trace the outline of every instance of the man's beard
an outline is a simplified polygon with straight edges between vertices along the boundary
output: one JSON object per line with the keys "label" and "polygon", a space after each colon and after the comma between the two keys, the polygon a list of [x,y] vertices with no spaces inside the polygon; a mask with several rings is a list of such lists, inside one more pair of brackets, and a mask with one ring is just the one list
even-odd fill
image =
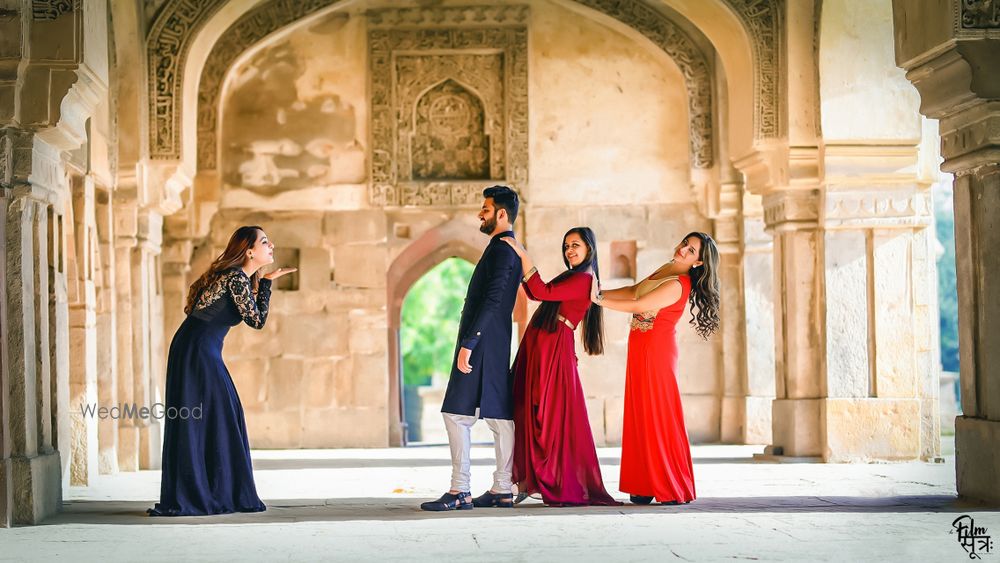
{"label": "man's beard", "polygon": [[497,225],[497,221],[495,217],[490,219],[483,222],[480,227],[480,231],[485,234],[492,234],[495,229]]}

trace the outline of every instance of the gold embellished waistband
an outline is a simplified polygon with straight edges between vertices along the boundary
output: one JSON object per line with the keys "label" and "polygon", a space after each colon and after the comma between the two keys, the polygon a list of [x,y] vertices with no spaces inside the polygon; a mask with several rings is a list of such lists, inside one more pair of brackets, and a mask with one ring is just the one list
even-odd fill
{"label": "gold embellished waistband", "polygon": [[560,314],[561,315],[557,315],[557,319],[558,321],[563,323],[572,330],[575,330],[575,327],[570,321]]}

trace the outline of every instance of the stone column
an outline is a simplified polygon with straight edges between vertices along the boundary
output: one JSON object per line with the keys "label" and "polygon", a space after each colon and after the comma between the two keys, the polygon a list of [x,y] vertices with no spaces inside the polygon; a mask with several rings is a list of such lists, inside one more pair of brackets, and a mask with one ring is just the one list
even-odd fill
{"label": "stone column", "polygon": [[822,277],[818,258],[822,247],[822,236],[818,228],[820,190],[807,188],[800,190],[783,190],[770,193],[763,197],[765,223],[774,236],[775,345],[776,397],[772,405],[772,444],[767,453],[794,457],[817,458],[822,454],[821,399],[825,390],[822,385],[824,326],[821,315],[823,294]]}
{"label": "stone column", "polygon": [[[138,217],[137,246],[132,252],[132,295],[135,300],[132,319],[133,325],[133,355],[136,378],[134,385],[134,399],[141,406],[149,406],[161,399],[157,393],[165,360],[162,343],[162,323],[154,321],[162,318],[162,295],[158,289],[160,283],[157,263],[161,247],[163,225],[161,215],[153,211],[141,210]],[[152,418],[138,420],[139,430],[139,469],[159,469],[162,450],[161,437],[161,421]]]}
{"label": "stone column", "polygon": [[[138,211],[134,198],[134,189],[129,196],[129,190],[123,189],[115,193],[113,206],[114,230],[115,295],[116,305],[115,319],[116,331],[118,385],[117,390],[118,400],[122,404],[136,403],[135,386],[136,370],[133,363],[134,353],[133,343],[134,337],[133,316],[136,305],[133,300],[132,289],[132,254],[138,243],[137,238]],[[137,471],[139,467],[139,431],[135,419],[121,418],[118,422],[118,439],[117,460],[119,471]]]}
{"label": "stone column", "polygon": [[828,143],[825,153],[825,185],[823,266],[825,279],[825,399],[823,403],[824,457],[827,461],[904,460],[921,458],[923,449],[932,457],[939,451],[939,428],[936,423],[937,404],[921,402],[921,388],[937,388],[937,366],[929,365],[931,331],[930,288],[935,270],[929,250],[928,229],[931,221],[929,183],[917,179],[918,147],[914,141],[893,144]]}
{"label": "stone column", "polygon": [[[13,508],[11,473],[11,449],[8,393],[10,377],[8,373],[8,328],[6,265],[7,261],[7,211],[0,213],[0,295],[0,344],[0,528],[11,527],[13,523],[12,507]],[[5,178],[8,165],[6,155],[0,152],[0,183],[5,184],[0,189],[0,204],[5,211],[8,207],[9,201]],[[3,148],[7,146],[6,141],[0,141]]]}
{"label": "stone column", "polygon": [[69,405],[72,438],[69,450],[62,453],[70,458],[69,485],[86,486],[91,476],[97,475],[97,443],[98,419],[91,409],[98,407],[97,380],[97,365],[96,290],[94,277],[95,265],[91,263],[97,253],[91,246],[94,241],[95,200],[93,178],[77,176],[72,179],[72,234],[74,243],[68,273],[72,296],[69,308],[69,350],[70,354]]}
{"label": "stone column", "polygon": [[765,232],[761,196],[744,192],[741,210],[742,225],[741,234],[742,305],[744,314],[743,332],[745,355],[743,372],[745,376],[743,409],[744,413],[743,443],[754,444],[770,444],[772,440],[772,403],[775,397],[775,305],[773,251],[772,237]]}
{"label": "stone column", "polygon": [[[961,398],[963,415],[956,419],[955,449],[958,494],[961,498],[1000,502],[997,477],[1000,473],[1000,354],[996,336],[1000,330],[1000,254],[996,251],[1000,236],[996,218],[1000,215],[1000,101],[1000,78],[996,61],[1000,60],[999,24],[994,13],[967,2],[934,2],[930,0],[893,1],[896,64],[904,69],[921,96],[921,114],[940,120],[942,170],[955,174],[954,191],[956,266],[958,282]],[[924,25],[926,21],[943,22],[931,29]]]}
{"label": "stone column", "polygon": [[[99,287],[97,295],[98,308],[96,317],[97,359],[97,403],[109,407],[118,404],[118,359],[116,282],[115,278],[116,262],[113,210],[110,192],[99,189],[96,194],[96,213],[97,241],[100,249],[99,254],[101,261]],[[99,474],[112,474],[118,472],[118,434],[119,422],[110,418],[97,420],[97,453],[98,470]]]}
{"label": "stone column", "polygon": [[52,446],[52,413],[49,350],[47,261],[45,233],[50,191],[29,184],[19,183],[13,187],[11,201],[7,207],[7,243],[6,284],[8,311],[9,420],[11,436],[11,481],[13,492],[13,521],[17,524],[34,524],[59,510],[61,498],[59,454]]}

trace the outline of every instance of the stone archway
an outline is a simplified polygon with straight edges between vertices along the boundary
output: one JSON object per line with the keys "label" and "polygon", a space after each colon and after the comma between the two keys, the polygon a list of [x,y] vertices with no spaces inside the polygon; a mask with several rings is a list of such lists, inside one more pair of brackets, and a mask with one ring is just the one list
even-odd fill
{"label": "stone archway", "polygon": [[[400,339],[402,305],[409,290],[422,276],[446,259],[454,257],[463,259],[473,264],[477,263],[489,240],[482,235],[471,238],[469,233],[478,227],[470,219],[456,218],[428,231],[410,244],[397,256],[390,266],[387,275],[387,319],[389,394],[389,429],[390,445],[404,445],[404,440],[401,423],[403,418],[401,389],[402,363]],[[518,298],[515,304],[514,319],[519,325],[519,337],[523,332],[527,317],[527,304],[523,291],[519,290]],[[453,335],[443,335],[448,339]]]}

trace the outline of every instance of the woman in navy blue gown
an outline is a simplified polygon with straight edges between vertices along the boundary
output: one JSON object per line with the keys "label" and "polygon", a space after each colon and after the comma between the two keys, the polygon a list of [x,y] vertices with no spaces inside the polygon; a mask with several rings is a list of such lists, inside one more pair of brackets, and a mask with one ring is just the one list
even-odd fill
{"label": "woman in navy blue gown", "polygon": [[282,268],[262,276],[258,269],[273,262],[273,245],[259,226],[244,226],[236,230],[224,251],[191,287],[185,308],[187,316],[175,334],[169,349],[166,374],[165,419],[160,502],[147,512],[152,516],[182,516],[264,511],[265,507],[256,493],[243,410],[236,390],[221,354],[224,339],[230,328],[243,322],[260,330],[266,321],[272,280],[295,270]]}

